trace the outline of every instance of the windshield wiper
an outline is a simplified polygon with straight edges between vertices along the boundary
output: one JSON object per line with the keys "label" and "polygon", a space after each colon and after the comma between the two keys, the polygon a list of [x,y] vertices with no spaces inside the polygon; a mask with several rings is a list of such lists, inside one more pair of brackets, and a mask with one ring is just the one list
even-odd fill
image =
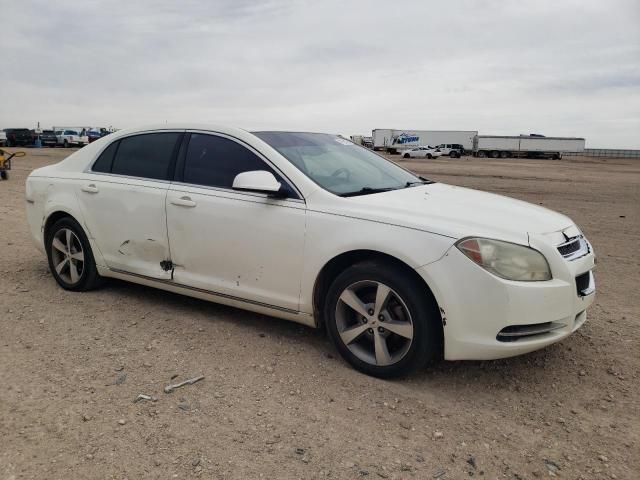
{"label": "windshield wiper", "polygon": [[417,177],[421,180],[410,182],[406,182],[405,187],[406,188],[416,185],[421,184],[425,185],[426,184],[431,184],[435,183],[434,181],[427,179],[423,177]]}
{"label": "windshield wiper", "polygon": [[341,193],[339,196],[344,197],[349,197],[354,196],[371,194],[389,191],[396,190],[396,188],[386,187],[382,188],[378,188],[368,187],[365,186],[359,190],[350,192]]}

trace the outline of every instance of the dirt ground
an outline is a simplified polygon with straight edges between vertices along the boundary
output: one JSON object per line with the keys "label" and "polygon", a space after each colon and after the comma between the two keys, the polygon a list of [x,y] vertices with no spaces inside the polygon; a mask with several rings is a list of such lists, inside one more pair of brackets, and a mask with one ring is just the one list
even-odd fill
{"label": "dirt ground", "polygon": [[[434,180],[487,190],[545,205],[572,217],[592,241],[598,255],[596,301],[583,328],[563,342],[532,354],[502,361],[441,363],[402,381],[382,381],[359,374],[341,360],[323,333],[287,322],[115,280],[99,290],[83,294],[62,291],[49,274],[45,258],[32,245],[25,220],[24,181],[30,170],[65,158],[69,150],[29,149],[26,157],[16,160],[10,181],[0,183],[0,479],[128,478],[299,479],[423,479],[502,478],[640,479],[640,331],[640,256],[636,250],[640,236],[640,161],[612,159],[519,160],[449,159],[400,163]],[[207,378],[166,395],[163,386],[201,374]],[[141,393],[157,397],[157,401],[132,402]]]}

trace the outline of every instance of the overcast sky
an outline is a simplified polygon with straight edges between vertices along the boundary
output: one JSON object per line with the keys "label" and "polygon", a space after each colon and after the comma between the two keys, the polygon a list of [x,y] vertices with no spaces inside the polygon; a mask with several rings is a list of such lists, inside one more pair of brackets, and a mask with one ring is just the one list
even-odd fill
{"label": "overcast sky", "polygon": [[380,1],[294,0],[68,1],[0,0],[2,27],[0,34],[0,127],[79,125],[126,127],[168,121],[223,123],[250,129],[289,129],[370,135],[372,128],[478,130],[482,134],[541,133],[550,136],[584,136],[588,147],[640,148],[640,0],[565,1],[559,0]]}

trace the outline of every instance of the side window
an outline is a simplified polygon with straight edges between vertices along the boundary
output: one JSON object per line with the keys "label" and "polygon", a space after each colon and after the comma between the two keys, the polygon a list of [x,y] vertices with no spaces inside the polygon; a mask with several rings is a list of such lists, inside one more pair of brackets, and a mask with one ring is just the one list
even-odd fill
{"label": "side window", "polygon": [[117,148],[119,142],[115,141],[110,144],[100,155],[99,157],[94,163],[91,170],[95,172],[110,173],[111,171],[113,161]]}
{"label": "side window", "polygon": [[176,132],[168,133],[153,133],[137,135],[121,139],[120,144],[112,164],[112,173],[116,174],[146,178],[165,180],[169,178],[169,169],[175,146],[181,134]]}
{"label": "side window", "polygon": [[264,170],[273,173],[290,195],[295,196],[288,186],[270,166],[247,148],[232,140],[212,135],[195,133],[191,136],[186,154],[184,166],[183,181],[187,183],[214,187],[231,188],[237,174],[248,171]]}

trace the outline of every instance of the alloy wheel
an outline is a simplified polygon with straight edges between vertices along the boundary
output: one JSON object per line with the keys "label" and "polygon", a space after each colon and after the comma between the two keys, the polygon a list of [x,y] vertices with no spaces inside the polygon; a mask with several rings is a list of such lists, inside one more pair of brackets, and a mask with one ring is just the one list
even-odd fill
{"label": "alloy wheel", "polygon": [[85,260],[82,245],[77,235],[70,228],[62,228],[54,234],[51,246],[51,253],[54,267],[57,274],[62,280],[68,284],[73,285],[77,284],[80,280],[84,271]]}
{"label": "alloy wheel", "polygon": [[372,365],[381,366],[393,365],[401,360],[409,351],[414,335],[414,327],[410,312],[402,298],[388,286],[380,282],[365,280],[350,285],[342,292],[336,305],[335,318],[338,333],[342,342],[358,359]]}

